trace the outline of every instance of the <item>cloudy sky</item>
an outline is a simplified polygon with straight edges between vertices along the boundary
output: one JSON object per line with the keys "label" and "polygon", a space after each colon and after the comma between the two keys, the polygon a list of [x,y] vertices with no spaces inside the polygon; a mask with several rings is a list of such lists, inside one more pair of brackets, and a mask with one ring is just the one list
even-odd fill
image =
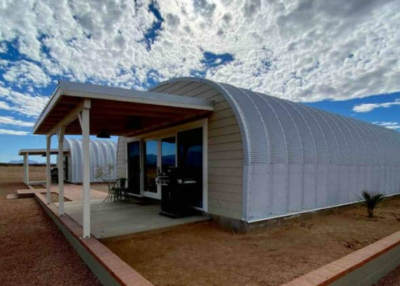
{"label": "cloudy sky", "polygon": [[268,0],[228,1],[197,0],[141,1],[108,0],[70,1],[0,0],[0,163],[15,159],[19,148],[44,148],[44,137],[31,135],[31,128],[55,87],[58,79],[94,83],[138,89],[146,89],[161,81],[180,76],[197,76],[228,83],[299,102],[394,129],[400,130],[400,12],[400,1],[372,0],[288,0],[276,1]]}

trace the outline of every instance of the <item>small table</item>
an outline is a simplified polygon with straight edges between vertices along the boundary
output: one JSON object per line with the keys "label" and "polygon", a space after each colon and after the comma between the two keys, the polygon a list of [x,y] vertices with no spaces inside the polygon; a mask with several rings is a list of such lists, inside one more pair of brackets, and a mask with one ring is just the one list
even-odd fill
{"label": "small table", "polygon": [[115,180],[104,180],[104,181],[108,186],[108,193],[106,197],[103,201],[104,202],[114,200],[115,202],[116,198],[116,194],[114,186],[115,186],[116,182]]}

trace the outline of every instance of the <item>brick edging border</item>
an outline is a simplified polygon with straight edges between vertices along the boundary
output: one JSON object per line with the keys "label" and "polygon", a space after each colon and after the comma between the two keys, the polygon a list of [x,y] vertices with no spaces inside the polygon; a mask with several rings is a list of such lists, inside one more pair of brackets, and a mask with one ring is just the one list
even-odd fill
{"label": "brick edging border", "polygon": [[92,236],[90,239],[82,239],[82,227],[79,225],[67,215],[59,216],[57,207],[52,204],[47,206],[45,197],[41,194],[36,192],[35,197],[38,202],[55,223],[91,270],[101,282],[104,285],[133,286],[152,286],[154,285],[132,268],[98,240]]}
{"label": "brick edging border", "polygon": [[389,272],[400,265],[400,231],[388,236],[365,247],[347,255],[320,268],[310,272],[281,286],[315,286],[338,285],[366,285],[372,285]]}

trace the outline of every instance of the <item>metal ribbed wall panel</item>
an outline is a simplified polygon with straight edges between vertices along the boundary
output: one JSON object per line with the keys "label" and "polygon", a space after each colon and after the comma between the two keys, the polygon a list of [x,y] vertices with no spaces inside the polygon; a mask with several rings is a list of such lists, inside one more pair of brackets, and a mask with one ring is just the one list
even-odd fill
{"label": "metal ribbed wall panel", "polygon": [[[248,185],[247,193],[249,197],[246,220],[254,220],[348,203],[356,201],[363,189],[382,192],[386,194],[400,193],[399,176],[395,174],[400,165],[400,136],[398,132],[356,120],[266,95],[230,86],[226,84],[215,84],[229,91],[227,95],[237,102],[248,101],[240,107],[239,120],[246,121],[242,126],[250,126],[254,129],[262,130],[261,125],[266,127],[265,136],[258,134],[254,137],[246,128],[242,129],[245,146],[249,149],[247,161],[250,181],[243,185]],[[257,156],[258,152],[266,149],[270,156]],[[260,202],[260,198],[268,201]],[[259,170],[265,170],[264,174]],[[265,195],[265,191],[271,194]]]}
{"label": "metal ribbed wall panel", "polygon": [[[103,168],[107,172],[109,164],[114,165],[113,173],[113,177],[116,178],[117,170],[116,161],[117,143],[113,141],[90,140],[90,178],[91,182],[101,182],[101,179],[96,179],[95,177],[98,167]],[[69,179],[70,183],[82,183],[83,166],[82,157],[82,141],[77,139],[65,139],[64,146],[70,150],[69,165],[68,169],[70,170]]]}

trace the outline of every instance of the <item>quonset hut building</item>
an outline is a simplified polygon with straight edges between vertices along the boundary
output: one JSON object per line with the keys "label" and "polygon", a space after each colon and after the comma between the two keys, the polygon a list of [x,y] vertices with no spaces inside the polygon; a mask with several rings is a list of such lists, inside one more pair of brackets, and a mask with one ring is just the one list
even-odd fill
{"label": "quonset hut building", "polygon": [[[102,168],[105,173],[106,171],[110,178],[116,179],[116,159],[117,143],[113,141],[90,140],[89,144],[90,154],[90,182],[102,182],[102,178],[96,178],[96,175],[98,168]],[[63,142],[64,150],[63,158],[64,180],[70,183],[78,184],[82,183],[83,179],[82,175],[83,171],[82,148],[82,140],[79,139],[65,138]],[[31,181],[29,178],[29,156],[35,155],[46,156],[46,149],[22,149],[18,152],[20,156],[24,156],[23,164],[24,168],[23,182],[28,185],[40,185],[46,182],[42,181]],[[49,150],[51,155],[58,155],[58,150],[56,149]],[[111,174],[109,174],[110,166],[112,164]]]}
{"label": "quonset hut building", "polygon": [[[194,199],[192,206],[212,216],[221,223],[246,231],[253,226],[266,220],[348,204],[358,201],[358,197],[364,189],[391,195],[400,193],[400,133],[392,130],[245,89],[197,78],[177,78],[160,84],[148,91],[141,91],[79,83],[60,82],[34,127],[34,134],[54,135],[57,129],[64,129],[66,135],[83,135],[83,177],[84,201],[83,208],[84,226],[84,237],[90,237],[89,169],[96,164],[89,158],[94,156],[89,149],[89,135],[105,133],[119,137],[117,151],[117,178],[127,178],[130,195],[162,199],[162,186],[155,184],[157,170],[174,167],[189,173],[196,185],[190,187]],[[50,189],[48,184],[47,192],[49,197]]]}
{"label": "quonset hut building", "polygon": [[[102,168],[104,172],[109,172],[109,166],[112,165],[111,178],[116,178],[116,155],[117,145],[115,141],[90,140],[90,167],[90,182],[102,182],[102,178],[96,178],[96,173],[98,168]],[[65,138],[64,143],[65,149],[69,150],[65,157],[64,167],[67,171],[65,174],[65,180],[72,183],[82,183],[83,179],[82,149],[82,140],[78,139],[69,139]]]}
{"label": "quonset hut building", "polygon": [[[222,221],[240,228],[247,227],[250,223],[278,217],[342,205],[358,201],[362,190],[378,191],[388,195],[400,193],[400,133],[385,128],[320,110],[296,103],[226,84],[192,78],[180,78],[161,83],[150,91],[154,92],[206,99],[214,101],[214,110],[208,117],[207,125],[203,125],[203,130],[207,135],[203,143],[208,147],[203,149],[208,153],[204,169],[208,175],[204,180],[207,204],[203,209],[216,216]],[[144,135],[132,138],[121,137],[118,146],[118,170],[120,176],[127,173],[128,165],[126,159],[128,142],[140,138],[144,148],[148,138],[157,138],[155,134]],[[142,183],[141,195],[146,194]],[[176,131],[179,139],[179,127]]]}

